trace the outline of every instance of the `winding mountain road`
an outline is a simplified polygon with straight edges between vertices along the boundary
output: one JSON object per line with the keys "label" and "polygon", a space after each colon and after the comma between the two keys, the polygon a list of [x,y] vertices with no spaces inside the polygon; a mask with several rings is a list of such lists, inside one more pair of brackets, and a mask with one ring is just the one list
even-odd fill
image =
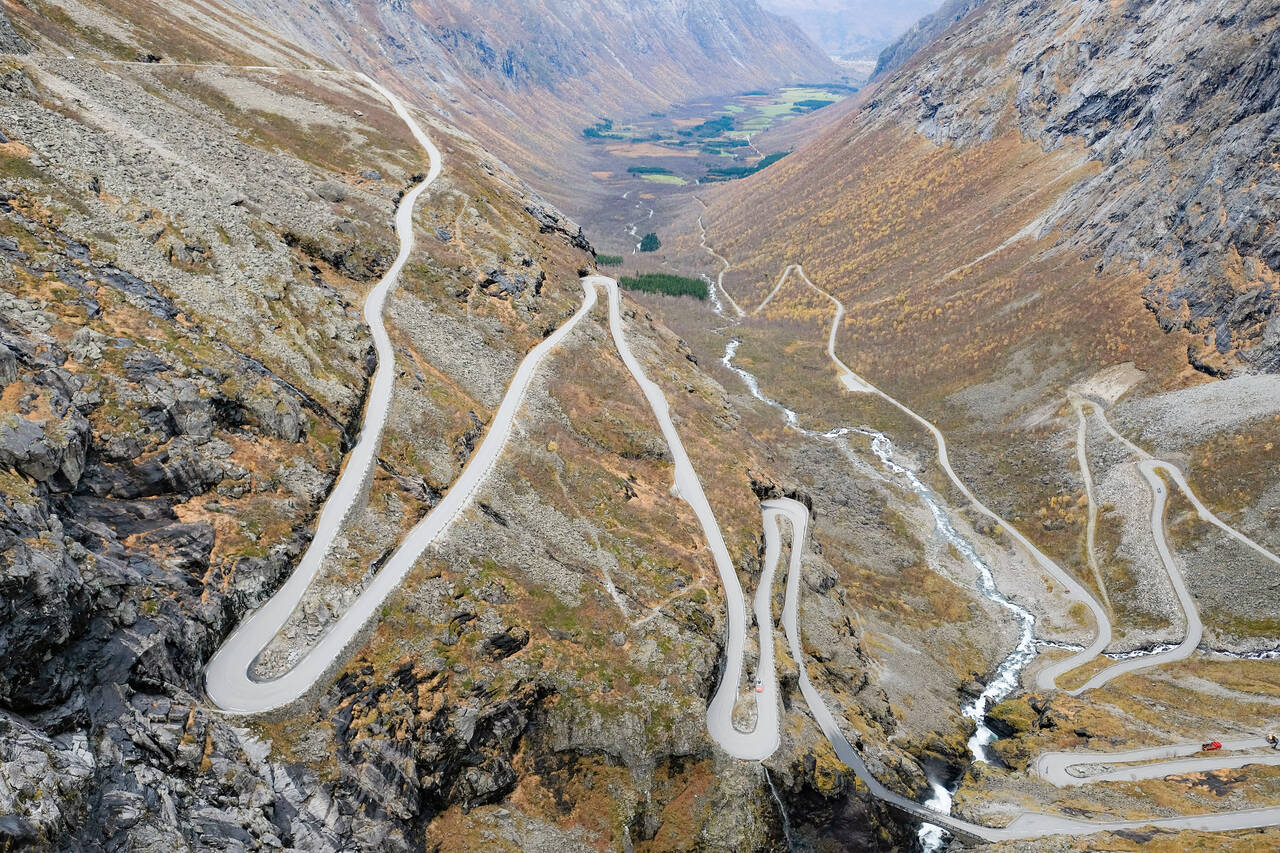
{"label": "winding mountain road", "polygon": [[[254,661],[287,621],[316,573],[323,551],[299,567],[276,595],[242,623],[217,652],[205,672],[209,697],[225,711],[244,714],[273,710],[301,697],[343,658],[345,651],[420,557],[459,514],[496,463],[510,435],[521,403],[544,358],[563,341],[596,304],[597,289],[603,287],[608,295],[609,324],[616,349],[644,395],[671,450],[674,462],[673,494],[691,506],[706,537],[725,590],[728,619],[725,673],[707,712],[708,731],[727,753],[739,759],[764,760],[778,748],[780,727],[779,706],[767,580],[755,598],[760,634],[761,661],[757,674],[764,690],[750,694],[756,703],[756,725],[746,733],[733,726],[732,715],[741,689],[746,633],[746,604],[737,574],[700,481],[671,418],[669,406],[660,386],[648,379],[626,340],[619,288],[613,279],[598,275],[583,278],[584,302],[572,318],[538,345],[523,360],[479,448],[440,503],[413,528],[358,598],[288,672],[274,679],[258,680],[250,675]],[[354,453],[342,480],[329,499],[320,519],[332,527],[317,531],[317,547],[329,548],[339,526],[360,494],[365,474],[354,463]],[[365,432],[374,424],[380,431],[391,399],[389,389],[384,397],[371,394]],[[412,248],[411,209],[403,206],[397,220],[403,240]]]}
{"label": "winding mountain road", "polygon": [[[772,577],[772,567],[780,558],[780,525],[784,520],[792,526],[792,544],[782,620],[791,657],[797,665],[800,691],[814,719],[842,762],[851,768],[873,796],[925,822],[940,826],[958,836],[990,842],[1026,839],[1060,835],[1083,835],[1146,827],[1224,831],[1268,826],[1280,822],[1280,807],[1167,818],[1111,821],[1089,821],[1035,812],[1023,812],[1006,827],[988,827],[933,810],[882,785],[842,732],[836,718],[808,677],[798,619],[803,550],[810,517],[804,505],[790,499],[765,501],[762,505],[766,543],[766,572]],[[1252,764],[1280,764],[1280,753],[1255,753],[1219,759],[1176,758],[1196,754],[1199,744],[1115,753],[1051,753],[1040,757],[1035,764],[1035,774],[1060,787],[1098,781],[1127,781]],[[1104,764],[1108,769],[1087,779],[1070,774],[1069,769]],[[1223,742],[1228,750],[1250,749],[1265,746],[1263,739]],[[1164,758],[1176,760],[1112,770],[1114,764]]]}
{"label": "winding mountain road", "polygon": [[[706,240],[706,231],[701,215],[697,221],[701,236],[701,247],[709,254],[722,264],[722,268],[718,274],[714,287],[713,294],[718,302],[721,294],[734,309],[736,314],[740,318],[746,316],[745,312],[724,287],[723,280],[724,276],[731,267],[729,261],[710,247]],[[699,199],[700,203],[706,204]]]}
{"label": "winding mountain road", "polygon": [[1180,469],[1170,463],[1156,460],[1153,456],[1117,431],[1100,408],[1094,407],[1094,413],[1108,433],[1114,438],[1125,445],[1141,460],[1153,460],[1173,479],[1175,484],[1192,505],[1201,519],[1217,527],[1229,536],[1280,567],[1280,556],[1271,551],[1224,522],[1201,502],[1189,485]]}
{"label": "winding mountain road", "polygon": [[1177,470],[1167,463],[1148,458],[1139,462],[1139,471],[1147,483],[1153,497],[1150,523],[1156,549],[1178,599],[1186,620],[1186,629],[1183,640],[1172,649],[1155,654],[1127,659],[1114,664],[1095,674],[1080,687],[1066,692],[1074,696],[1102,686],[1117,677],[1128,673],[1183,660],[1191,655],[1199,645],[1203,635],[1203,624],[1196,601],[1190,592],[1169,546],[1164,521],[1168,497],[1168,492],[1159,472],[1171,473]]}
{"label": "winding mountain road", "polygon": [[1104,604],[1109,611],[1112,607],[1104,579],[1096,557],[1096,534],[1098,515],[1097,503],[1095,497],[1093,479],[1087,451],[1088,424],[1084,404],[1077,395],[1071,394],[1069,398],[1077,417],[1076,456],[1085,489],[1087,505],[1086,536],[1086,557]]}
{"label": "winding mountain road", "polygon": [[[607,291],[610,329],[618,352],[649,403],[673,455],[675,465],[673,493],[691,506],[702,527],[725,590],[728,618],[725,673],[706,714],[709,733],[728,753],[740,759],[763,760],[779,746],[779,702],[767,583],[762,583],[755,602],[760,638],[759,692],[750,693],[756,704],[756,723],[751,731],[739,731],[733,724],[733,711],[741,689],[747,622],[745,598],[719,526],[672,420],[665,395],[644,373],[626,339],[619,289],[614,279],[599,275],[583,278],[584,301],[573,317],[534,348],[521,363],[483,439],[459,477],[437,506],[413,527],[359,596],[286,673],[271,679],[257,679],[251,674],[256,660],[289,619],[318,573],[344,522],[368,485],[390,408],[396,365],[382,315],[386,300],[414,248],[413,213],[416,202],[443,170],[442,154],[396,96],[364,74],[354,73],[389,103],[427,154],[431,166],[425,179],[403,198],[394,219],[400,247],[396,261],[365,299],[364,312],[379,361],[372,381],[360,436],[319,515],[312,541],[285,584],[260,608],[245,618],[209,661],[204,677],[210,701],[229,714],[251,714],[274,710],[300,698],[344,659],[346,651],[425,551],[463,510],[497,461],[510,436],[521,403],[545,357],[561,343],[596,304],[598,287]],[[322,69],[292,69],[253,65],[250,70],[343,73]]]}
{"label": "winding mountain road", "polygon": [[[812,715],[840,759],[867,785],[872,795],[928,823],[938,826],[960,836],[990,842],[1062,835],[1080,835],[1146,827],[1223,831],[1262,827],[1280,823],[1280,808],[1266,808],[1179,817],[1121,821],[1087,821],[1026,811],[1004,828],[988,827],[936,811],[886,788],[878,781],[844,735],[833,714],[807,676],[798,622],[801,558],[809,517],[804,506],[794,501],[765,502],[766,574],[771,580],[773,563],[780,558],[779,525],[784,518],[793,526],[793,544],[782,620],[791,656],[797,664],[799,686]],[[1038,758],[1033,771],[1058,787],[1108,781],[1129,781],[1254,764],[1280,764],[1280,753],[1270,752],[1187,758],[1199,752],[1199,744],[1186,744],[1116,753],[1049,753]],[[1172,558],[1163,527],[1167,495],[1160,471],[1171,477],[1203,517],[1280,564],[1280,558],[1225,525],[1199,502],[1176,467],[1150,457],[1112,430],[1113,434],[1143,456],[1139,469],[1153,491],[1152,528],[1163,560],[1193,627],[1175,652],[1187,656],[1200,641],[1199,613]],[[930,431],[937,443],[939,461],[954,484],[978,509],[1003,526],[1050,575],[1061,581],[1073,580],[1015,530],[978,501],[956,475],[947,458],[945,439],[936,427],[853,372],[835,354],[835,342],[845,306],[833,296],[812,283],[799,265],[789,267],[755,313],[767,306],[792,272],[834,304],[836,312],[828,342],[828,353],[847,389],[880,395]],[[1052,688],[1057,676],[1101,654],[1110,639],[1110,623],[1097,601],[1082,593],[1090,601],[1101,631],[1092,646],[1051,668],[1051,675],[1040,679]],[[1163,662],[1158,655],[1126,661],[1107,669],[1073,694],[1095,687],[1117,675]],[[1223,741],[1228,751],[1265,747],[1265,740]],[[1070,770],[1093,767],[1103,768],[1096,773],[1077,775]],[[1115,766],[1135,762],[1148,762],[1129,767]]]}
{"label": "winding mountain road", "polygon": [[[469,463],[438,505],[413,528],[360,595],[292,669],[275,679],[257,680],[250,674],[254,661],[287,621],[315,574],[315,569],[301,565],[274,597],[242,623],[217,652],[206,670],[207,691],[216,705],[230,713],[249,714],[273,710],[299,698],[344,658],[344,653],[421,556],[463,510],[495,464],[513,430],[515,417],[541,363],[595,306],[599,287],[608,293],[609,326],[618,353],[644,395],[671,450],[674,462],[673,494],[688,503],[700,522],[725,589],[728,612],[725,673],[707,712],[708,731],[729,755],[746,760],[764,760],[778,748],[780,727],[779,706],[767,580],[755,599],[760,632],[761,662],[757,672],[764,690],[751,693],[756,703],[756,726],[747,733],[733,726],[732,713],[741,689],[746,633],[746,603],[737,574],[700,481],[671,418],[669,406],[659,386],[646,377],[626,338],[617,282],[601,275],[583,278],[584,302],[572,318],[540,343],[523,359],[485,436]],[[331,543],[337,527],[361,492],[359,485],[334,491],[345,503],[335,503],[326,516],[335,527],[316,539]],[[343,479],[355,470],[349,462]]]}
{"label": "winding mountain road", "polygon": [[751,731],[741,731],[733,725],[733,712],[742,688],[746,639],[746,601],[738,576],[719,527],[696,472],[672,420],[668,403],[660,387],[647,377],[627,342],[621,315],[621,296],[615,280],[602,276],[589,276],[583,282],[588,286],[599,284],[607,288],[609,296],[609,323],[615,346],[624,364],[640,388],[659,424],[662,434],[672,453],[674,468],[673,494],[687,503],[698,519],[720,576],[726,599],[727,625],[724,673],[707,710],[707,726],[710,736],[731,756],[745,760],[762,760],[773,754],[780,742],[779,694],[773,657],[772,621],[769,615],[768,582],[762,578],[756,602],[761,664],[757,672],[763,687],[763,692],[752,693],[756,704],[756,723]]}
{"label": "winding mountain road", "polygon": [[[1123,660],[1096,673],[1083,686],[1066,692],[1076,695],[1102,686],[1121,675],[1187,659],[1198,648],[1203,636],[1203,624],[1195,598],[1190,592],[1169,544],[1164,521],[1169,490],[1161,474],[1166,475],[1192,505],[1200,519],[1217,527],[1229,536],[1280,567],[1280,557],[1224,522],[1204,505],[1192,489],[1179,468],[1168,462],[1157,459],[1114,429],[1101,408],[1072,391],[1067,396],[1079,415],[1081,435],[1086,427],[1084,407],[1088,405],[1110,435],[1129,449],[1137,458],[1138,471],[1146,482],[1152,496],[1151,529],[1155,547],[1185,616],[1186,630],[1183,640],[1174,647],[1155,653]],[[1086,479],[1087,493],[1092,508],[1092,499],[1086,456],[1081,439],[1078,435],[1077,450]]]}
{"label": "winding mountain road", "polygon": [[[1280,752],[1271,748],[1264,738],[1228,739],[1223,737],[1223,752],[1203,753],[1199,744],[1185,744],[1140,749],[1110,753],[1082,753],[1060,752],[1042,754],[1035,761],[1033,767],[1035,774],[1059,787],[1075,786],[1098,782],[1135,781],[1176,774],[1208,772],[1213,770],[1244,767],[1253,764],[1280,765]],[[1074,768],[1103,768],[1093,772],[1071,773]],[[1155,764],[1139,762],[1160,762]]]}
{"label": "winding mountain road", "polygon": [[1079,581],[1059,566],[1013,526],[980,501],[955,472],[950,462],[947,443],[944,434],[928,420],[857,374],[837,357],[835,347],[840,324],[845,312],[845,306],[831,294],[811,281],[800,264],[794,270],[808,286],[829,300],[837,310],[828,341],[828,355],[836,366],[841,383],[851,391],[877,395],[901,411],[928,431],[935,441],[938,461],[952,483],[979,513],[998,524],[1003,531],[1023,548],[1042,571],[1064,587],[1066,599],[1083,604],[1092,614],[1097,628],[1094,640],[1084,649],[1068,658],[1043,668],[1038,674],[1037,683],[1041,689],[1054,689],[1059,676],[1095,658],[1105,650],[1112,640],[1112,626],[1106,609]]}
{"label": "winding mountain road", "polygon": [[[755,727],[750,731],[737,730],[731,717],[742,691],[747,625],[746,600],[720,529],[672,419],[668,403],[659,385],[649,380],[627,342],[617,282],[598,274],[583,278],[584,300],[577,312],[522,360],[480,446],[441,502],[413,528],[353,604],[288,672],[274,679],[255,680],[250,673],[259,654],[284,625],[317,573],[341,526],[367,485],[391,404],[395,361],[382,319],[384,303],[414,247],[412,220],[415,203],[442,171],[441,154],[394,94],[362,74],[358,75],[389,102],[427,154],[431,165],[426,179],[405,196],[395,215],[400,251],[395,263],[369,294],[363,307],[380,361],[372,381],[362,432],[319,516],[312,543],[281,590],[240,625],[209,662],[205,677],[210,698],[228,713],[249,714],[275,709],[301,697],[345,658],[344,654],[419,558],[458,517],[497,462],[513,430],[516,415],[543,362],[594,308],[600,287],[607,293],[609,324],[615,347],[655,415],[674,460],[673,494],[686,502],[697,516],[724,586],[728,618],[724,674],[707,711],[708,732],[731,757],[761,761],[777,750],[780,739],[780,705],[774,654],[771,589],[781,557],[781,524],[790,523],[793,535],[781,622],[804,699],[834,750],[876,797],[912,815],[966,837],[995,841],[1155,826],[1172,829],[1229,830],[1280,823],[1280,807],[1151,820],[1089,821],[1025,812],[1005,828],[986,827],[934,811],[881,785],[843,734],[834,716],[808,677],[798,619],[804,545],[810,520],[806,507],[790,499],[762,503],[766,543],[765,566],[754,602],[760,649]],[[1053,753],[1039,758],[1035,771],[1056,785],[1152,777],[1199,770],[1255,763],[1280,764],[1280,755],[1253,754],[1191,759],[1188,745],[1110,754]],[[1069,596],[1087,605],[1099,623],[1099,636],[1089,648],[1052,668],[1055,674],[1040,681],[1052,687],[1057,675],[1100,653],[1110,641],[1110,624],[1098,603],[1024,537],[978,500],[951,469],[944,436],[931,423],[854,373],[834,353],[844,305],[812,283],[798,264],[793,271],[837,307],[827,350],[846,388],[881,396],[928,430],[936,441],[939,461],[950,479],[978,511],[1000,524],[1050,576],[1080,591]],[[1146,456],[1140,466],[1155,495],[1151,524],[1162,531],[1166,497],[1159,471],[1171,477],[1203,517],[1278,563],[1280,559],[1218,520],[1197,499],[1175,467]],[[1070,772],[1072,768],[1107,765],[1087,780]],[[1228,741],[1228,750],[1255,749],[1260,741]],[[1178,576],[1165,542],[1160,553],[1173,577]],[[744,314],[722,286],[723,271],[717,285],[740,315]],[[1116,769],[1113,765],[1154,760],[1160,762]]]}
{"label": "winding mountain road", "polygon": [[389,412],[395,377],[395,357],[383,320],[383,308],[414,248],[413,213],[417,200],[440,175],[444,163],[438,149],[396,96],[365,74],[354,74],[386,99],[422,147],[430,163],[426,178],[405,195],[396,210],[395,223],[400,249],[392,266],[366,297],[362,312],[374,341],[378,364],[371,382],[360,435],[318,517],[312,540],[289,579],[268,602],[244,620],[208,663],[205,686],[212,701],[227,712],[250,713],[278,707],[302,695],[352,639],[366,621],[354,614],[378,605],[366,594],[287,675],[268,681],[254,681],[248,673],[260,653],[289,618],[301,598],[318,573],[346,517],[362,495],[370,479]]}

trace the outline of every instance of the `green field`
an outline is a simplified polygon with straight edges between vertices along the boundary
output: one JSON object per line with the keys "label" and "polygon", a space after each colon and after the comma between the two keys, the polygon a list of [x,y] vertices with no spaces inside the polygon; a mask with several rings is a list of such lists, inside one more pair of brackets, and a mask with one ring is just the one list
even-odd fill
{"label": "green field", "polygon": [[689,183],[686,179],[676,175],[670,174],[659,174],[649,173],[640,175],[644,180],[653,183],[683,186]]}
{"label": "green field", "polygon": [[638,164],[627,159],[637,154],[623,154],[614,162],[630,176],[655,185],[682,186],[698,181],[726,181],[748,176],[776,162],[781,152],[764,157],[750,143],[751,137],[800,116],[822,109],[849,96],[855,89],[834,84],[827,86],[794,86],[768,93],[756,92],[681,105],[673,105],[668,111],[625,122],[604,118],[582,132],[595,144],[645,143],[651,146],[640,155],[650,162]]}

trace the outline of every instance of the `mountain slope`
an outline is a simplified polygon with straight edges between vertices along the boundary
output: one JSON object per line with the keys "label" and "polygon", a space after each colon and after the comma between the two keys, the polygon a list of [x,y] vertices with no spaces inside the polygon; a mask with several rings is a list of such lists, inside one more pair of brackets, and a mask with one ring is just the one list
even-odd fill
{"label": "mountain slope", "polygon": [[[1280,264],[1275,220],[1278,101],[1276,9],[1268,5],[1150,4],[1137,11],[1096,3],[1042,5],[1004,2],[986,5],[883,83],[868,107],[771,172],[720,194],[716,222],[728,245],[764,244],[772,257],[759,259],[762,275],[788,257],[808,256],[838,289],[882,300],[901,295],[915,310],[932,310],[933,301],[911,295],[916,288],[956,289],[960,266],[998,248],[1010,256],[1035,259],[1095,257],[1103,275],[1142,276],[1146,284],[1127,292],[1144,299],[1157,317],[1130,313],[1125,320],[1146,323],[1135,339],[1156,339],[1155,323],[1193,333],[1191,363],[1205,371],[1227,374],[1250,369],[1276,370],[1279,340],[1269,325],[1275,302],[1272,283]],[[850,228],[865,213],[849,207],[854,197],[888,191],[893,181],[871,164],[899,143],[906,148],[891,169],[904,177],[914,169],[919,182],[902,187],[911,194],[886,200],[904,219]],[[974,216],[971,246],[936,243],[936,235],[959,224],[959,218],[930,219],[926,213],[953,202]],[[979,181],[987,194],[1017,175],[1006,194],[987,197],[985,209],[956,194],[961,181]],[[899,285],[874,289],[887,271],[890,252]],[[763,207],[774,213],[764,218],[734,214]],[[1051,253],[1035,247],[1045,238],[1054,242]]]}
{"label": "mountain slope", "polygon": [[790,22],[765,12],[756,3],[731,0],[674,0],[665,4],[531,0],[497,4],[458,0],[435,3],[320,2],[297,6],[257,0],[235,0],[241,6],[326,58],[348,67],[379,68],[407,83],[449,120],[476,135],[556,204],[571,212],[577,209],[571,190],[584,151],[581,131],[603,116],[647,112],[698,97],[837,78],[835,66]]}
{"label": "mountain slope", "polygon": [[[726,761],[706,733],[706,699],[716,680],[726,616],[700,528],[671,490],[671,453],[596,310],[551,357],[522,404],[514,437],[477,494],[312,696],[265,719],[230,717],[209,707],[202,668],[217,646],[292,570],[359,429],[374,363],[362,302],[396,255],[393,211],[427,166],[423,152],[378,93],[244,13],[183,2],[4,2],[0,63],[0,679],[0,850],[205,849],[214,845],[311,850],[493,850],[495,843],[561,849],[772,849],[783,834],[774,796],[805,803],[811,837],[902,844],[909,830],[856,786],[813,726],[791,725],[769,789],[757,765]],[[417,113],[444,154],[445,170],[415,209],[416,246],[383,312],[399,370],[375,473],[303,603],[254,670],[269,677],[330,624],[416,520],[438,503],[470,458],[521,358],[581,305],[579,273],[593,261],[581,233],[466,134],[431,113]],[[740,427],[734,402],[674,335],[628,299],[624,308],[630,345],[670,398],[735,562],[747,579],[761,570],[760,491],[796,491],[774,454]],[[896,724],[866,663],[851,613],[839,597],[815,593],[804,618],[840,666],[815,677],[863,729],[877,731],[877,758],[909,791],[925,788],[919,766],[887,737]]]}

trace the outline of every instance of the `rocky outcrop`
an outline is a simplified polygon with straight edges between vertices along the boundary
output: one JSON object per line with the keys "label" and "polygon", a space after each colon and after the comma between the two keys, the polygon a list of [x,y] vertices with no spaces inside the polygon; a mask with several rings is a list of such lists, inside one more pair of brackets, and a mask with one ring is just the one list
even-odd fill
{"label": "rocky outcrop", "polygon": [[28,53],[29,47],[26,43],[17,33],[6,15],[0,10],[0,53],[17,54]]}
{"label": "rocky outcrop", "polygon": [[[286,231],[283,236],[286,245],[298,248],[303,254],[312,259],[322,261],[347,276],[356,280],[368,282],[377,280],[390,266],[395,257],[388,252],[372,250],[358,243],[337,244],[337,241]],[[331,201],[341,201],[346,195],[331,194],[327,196],[320,194]]]}
{"label": "rocky outcrop", "polygon": [[538,222],[541,233],[554,233],[559,232],[569,238],[571,244],[594,255],[595,251],[585,236],[581,227],[540,203],[526,205],[526,211]]}
{"label": "rocky outcrop", "polygon": [[445,694],[446,676],[406,661],[389,678],[375,677],[372,667],[338,682],[337,691],[344,697],[334,714],[339,756],[353,774],[346,780],[367,804],[365,811],[371,818],[390,818],[403,823],[406,830],[416,822],[427,822],[446,806],[457,803],[468,809],[500,800],[514,788],[517,778],[511,763],[519,741],[549,689],[533,682],[518,685],[501,700],[477,706],[470,702],[456,704]]}
{"label": "rocky outcrop", "polygon": [[[0,519],[0,709],[0,725],[0,842],[63,849],[98,849],[102,843],[148,849],[177,845],[194,829],[245,842],[285,835],[272,815],[300,811],[306,799],[284,769],[260,761],[244,737],[197,708],[191,692],[198,689],[200,662],[244,607],[240,594],[206,588],[199,580],[212,572],[213,526],[177,520],[174,503],[245,475],[227,460],[231,449],[219,438],[170,432],[180,421],[160,418],[144,441],[160,443],[160,449],[132,460],[91,434],[85,418],[103,403],[76,374],[48,363],[45,348],[2,328],[6,346],[20,355],[17,382],[49,412],[43,423],[10,414],[11,436],[35,432],[23,455],[6,443],[6,481]],[[287,565],[287,551],[272,559],[241,561],[235,570],[242,583],[257,574],[257,585],[272,585]],[[323,817],[286,824],[294,838],[328,833]],[[160,399],[166,397],[162,381],[148,373],[140,376]],[[49,435],[74,436],[65,443],[48,441]],[[201,771],[221,767],[221,781]]]}
{"label": "rocky outcrop", "polygon": [[[1024,69],[1017,99],[1025,127],[1049,146],[1066,137],[1083,138],[1104,171],[1074,191],[1060,222],[1106,261],[1138,263],[1153,279],[1143,294],[1164,328],[1188,328],[1199,340],[1188,356],[1196,367],[1219,376],[1242,370],[1280,372],[1280,316],[1275,284],[1280,280],[1280,234],[1275,225],[1280,208],[1280,187],[1274,178],[1280,158],[1280,12],[1273,6],[1242,3],[1222,5],[1163,3],[1143,7],[1140,14],[1101,21],[1094,41],[1078,50],[1056,43],[1042,47],[1036,70]],[[1185,124],[1196,128],[1190,135],[1179,131]],[[1064,80],[1071,81],[1066,94],[1059,90]]]}

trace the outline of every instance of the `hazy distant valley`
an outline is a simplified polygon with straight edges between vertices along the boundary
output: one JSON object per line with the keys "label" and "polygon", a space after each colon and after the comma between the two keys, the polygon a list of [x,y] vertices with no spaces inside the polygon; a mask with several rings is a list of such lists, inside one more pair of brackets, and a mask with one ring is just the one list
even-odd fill
{"label": "hazy distant valley", "polygon": [[871,0],[769,0],[761,5],[771,11],[795,21],[811,39],[834,57],[846,60],[875,62],[879,55],[920,19],[936,10],[941,0],[912,0],[896,3],[882,3]]}
{"label": "hazy distant valley", "polygon": [[233,850],[1258,850],[1280,846],[1280,724],[1280,314],[1280,7],[1273,3],[1073,0],[923,3],[574,0],[561,3],[2,0],[0,23],[0,851]]}

